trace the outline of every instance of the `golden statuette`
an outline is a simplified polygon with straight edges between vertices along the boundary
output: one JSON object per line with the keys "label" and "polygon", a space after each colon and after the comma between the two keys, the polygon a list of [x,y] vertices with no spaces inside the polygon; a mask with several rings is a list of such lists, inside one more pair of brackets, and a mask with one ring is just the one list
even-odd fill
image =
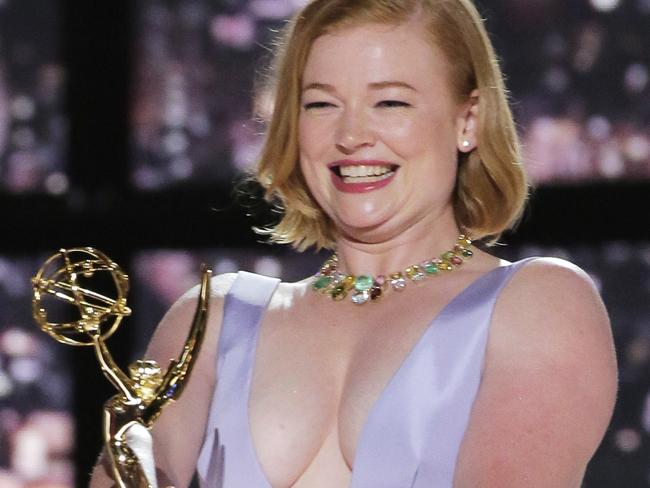
{"label": "golden statuette", "polygon": [[[119,392],[104,404],[103,437],[113,479],[119,488],[155,488],[155,474],[143,466],[141,461],[127,442],[127,431],[132,427],[150,429],[164,407],[180,396],[198,356],[204,335],[208,317],[210,268],[203,266],[198,305],[183,350],[178,358],[171,360],[165,373],[155,361],[138,360],[130,365],[128,375],[117,366],[105,342],[116,330],[124,317],[132,312],[127,306],[128,277],[117,264],[100,251],[90,247],[63,249],[46,260],[33,279],[33,315],[40,328],[61,343],[78,346],[93,346],[102,371]],[[74,316],[63,319],[48,316],[47,305],[51,300],[64,301]],[[101,294],[93,287],[99,284],[103,286]],[[112,290],[109,294],[103,291],[106,287]]]}

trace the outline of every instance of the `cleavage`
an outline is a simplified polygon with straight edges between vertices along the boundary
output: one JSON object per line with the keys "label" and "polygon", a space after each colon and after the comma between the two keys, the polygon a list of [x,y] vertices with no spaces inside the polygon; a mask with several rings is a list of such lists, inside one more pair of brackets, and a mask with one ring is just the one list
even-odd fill
{"label": "cleavage", "polygon": [[[353,465],[356,447],[371,410],[385,390],[390,380],[405,361],[431,321],[431,317],[435,310],[423,310],[406,316],[397,310],[376,310],[367,324],[355,323],[356,317],[315,315],[328,318],[302,327],[283,320],[281,316],[269,315],[262,328],[258,346],[249,402],[251,434],[260,465],[271,481],[288,481],[306,471],[319,452],[331,430],[337,429],[342,459],[349,469]],[[356,327],[352,333],[340,334],[351,327]]]}

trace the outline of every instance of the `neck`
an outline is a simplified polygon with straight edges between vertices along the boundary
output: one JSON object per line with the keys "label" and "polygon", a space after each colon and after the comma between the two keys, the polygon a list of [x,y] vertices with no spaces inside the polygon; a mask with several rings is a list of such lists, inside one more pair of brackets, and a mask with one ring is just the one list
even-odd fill
{"label": "neck", "polygon": [[451,218],[440,219],[435,221],[425,219],[417,225],[413,225],[404,231],[389,238],[375,241],[356,239],[343,234],[337,241],[338,269],[343,272],[354,275],[360,275],[364,274],[374,276],[388,274],[439,256],[443,253],[453,248],[456,243],[460,231],[451,214]]}

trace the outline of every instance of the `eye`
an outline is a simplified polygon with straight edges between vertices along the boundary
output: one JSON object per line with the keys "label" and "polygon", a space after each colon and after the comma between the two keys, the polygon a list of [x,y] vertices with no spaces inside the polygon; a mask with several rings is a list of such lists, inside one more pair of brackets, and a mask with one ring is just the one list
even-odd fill
{"label": "eye", "polygon": [[377,104],[378,106],[383,107],[391,108],[392,107],[412,107],[409,103],[397,100],[383,100]]}
{"label": "eye", "polygon": [[330,107],[334,107],[334,105],[328,102],[312,102],[304,105],[303,108],[306,110],[314,109],[318,109]]}

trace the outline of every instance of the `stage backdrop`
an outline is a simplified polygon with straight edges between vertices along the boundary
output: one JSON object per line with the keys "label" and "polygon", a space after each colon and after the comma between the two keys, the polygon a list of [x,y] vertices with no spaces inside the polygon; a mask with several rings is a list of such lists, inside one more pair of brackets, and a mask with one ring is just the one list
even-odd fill
{"label": "stage backdrop", "polygon": [[[650,179],[650,28],[650,4],[646,1],[591,0],[523,2],[519,0],[495,0],[481,3],[503,65],[523,143],[527,168],[535,183],[551,184],[573,182]],[[137,1],[137,34],[132,107],[132,181],[136,187],[147,190],[230,180],[233,175],[252,166],[261,144],[260,123],[269,113],[270,102],[263,85],[269,62],[268,49],[284,22],[305,1],[295,0],[185,1],[141,0]]]}

